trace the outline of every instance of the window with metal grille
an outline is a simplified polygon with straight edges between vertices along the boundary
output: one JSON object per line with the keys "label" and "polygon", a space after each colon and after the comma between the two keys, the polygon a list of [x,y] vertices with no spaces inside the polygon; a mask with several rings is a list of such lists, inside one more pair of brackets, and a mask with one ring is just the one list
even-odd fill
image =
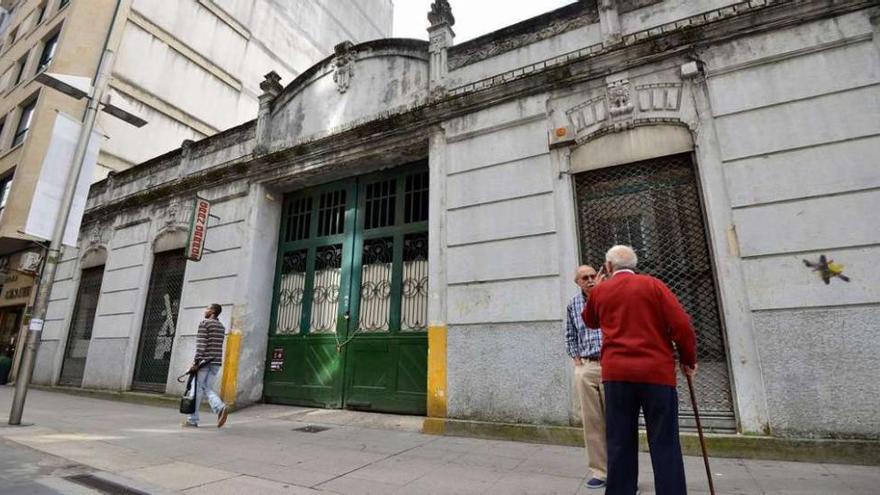
{"label": "window with metal grille", "polygon": [[346,190],[336,190],[321,194],[319,199],[318,220],[318,236],[321,237],[343,233],[346,202]]}
{"label": "window with metal grille", "polygon": [[426,171],[409,175],[405,178],[404,206],[405,210],[404,219],[405,223],[411,223],[420,222],[428,220],[429,176],[429,172]]}
{"label": "window with metal grille", "polygon": [[298,334],[302,327],[303,305],[306,283],[308,249],[301,249],[284,253],[282,257],[277,302],[278,306],[276,320],[276,334],[282,335],[287,334]]}
{"label": "window with metal grille", "polygon": [[71,324],[66,345],[60,380],[62,384],[74,386],[81,386],[93,327],[100,294],[104,272],[104,265],[87,269],[82,271]]}
{"label": "window with metal grille", "polygon": [[390,327],[390,316],[392,285],[394,237],[384,237],[375,239],[368,239],[364,241],[362,257],[361,274],[361,296],[358,328],[364,331],[388,331]]}
{"label": "window with metal grille", "polygon": [[368,230],[370,229],[390,226],[395,224],[396,188],[397,181],[393,179],[371,183],[366,185],[365,212],[365,223],[364,228]]}
{"label": "window with metal grille", "polygon": [[304,197],[288,201],[287,207],[287,216],[284,240],[287,242],[291,242],[308,239],[310,235],[311,220],[312,212],[312,197]]}
{"label": "window with metal grille", "polygon": [[[702,406],[709,412],[733,414],[725,341],[715,285],[715,278],[707,237],[694,164],[688,153],[585,172],[574,176],[580,233],[581,261],[598,267],[604,260],[605,251],[615,244],[629,244],[638,252],[638,271],[657,277],[670,287],[691,317],[696,330],[701,379],[696,383]],[[680,409],[690,410],[687,390],[679,389]]]}
{"label": "window with metal grille", "polygon": [[175,250],[155,254],[143,320],[133,386],[134,389],[161,392],[165,390],[179,311],[186,265],[184,250]]}

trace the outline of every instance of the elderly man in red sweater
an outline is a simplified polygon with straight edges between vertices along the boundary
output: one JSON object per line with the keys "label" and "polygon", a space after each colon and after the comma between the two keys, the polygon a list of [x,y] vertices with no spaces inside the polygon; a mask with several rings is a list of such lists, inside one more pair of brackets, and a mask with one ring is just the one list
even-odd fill
{"label": "elderly man in red sweater", "polygon": [[605,269],[610,278],[598,281],[582,314],[586,327],[602,328],[603,342],[601,357],[602,379],[605,392],[606,426],[608,449],[608,469],[606,495],[633,495],[637,492],[638,466],[638,417],[640,407],[644,413],[657,495],[686,495],[686,481],[679,439],[674,344],[679,353],[682,372],[693,376],[697,370],[695,333],[689,318],[676,297],[663,282],[650,276],[634,273],[637,263],[637,256],[632,247],[617,245],[607,251]]}

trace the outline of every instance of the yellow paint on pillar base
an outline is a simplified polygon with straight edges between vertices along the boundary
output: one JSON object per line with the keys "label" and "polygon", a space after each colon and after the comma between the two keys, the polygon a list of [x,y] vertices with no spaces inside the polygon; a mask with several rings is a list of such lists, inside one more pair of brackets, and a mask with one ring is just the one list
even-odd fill
{"label": "yellow paint on pillar base", "polygon": [[220,394],[223,401],[228,405],[234,405],[236,393],[238,368],[240,353],[242,333],[240,330],[233,330],[227,335],[226,344],[226,348],[223,365],[223,372],[221,382]]}
{"label": "yellow paint on pillar base", "polygon": [[428,329],[428,359],[427,390],[427,415],[431,418],[445,418],[447,414],[447,325],[431,325]]}

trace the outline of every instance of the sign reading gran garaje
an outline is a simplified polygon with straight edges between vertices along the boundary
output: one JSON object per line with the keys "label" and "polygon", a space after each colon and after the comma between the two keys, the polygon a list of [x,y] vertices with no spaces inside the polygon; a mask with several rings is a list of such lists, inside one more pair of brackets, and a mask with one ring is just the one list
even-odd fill
{"label": "sign reading gran garaje", "polygon": [[207,225],[210,214],[211,202],[202,198],[196,196],[190,228],[186,254],[186,259],[199,262],[204,251],[204,247],[207,230]]}

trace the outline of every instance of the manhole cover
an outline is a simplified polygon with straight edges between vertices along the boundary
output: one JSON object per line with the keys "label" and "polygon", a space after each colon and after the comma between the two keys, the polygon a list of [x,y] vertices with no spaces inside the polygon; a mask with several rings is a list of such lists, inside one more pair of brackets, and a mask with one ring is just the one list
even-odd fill
{"label": "manhole cover", "polygon": [[303,427],[293,429],[292,431],[304,432],[307,433],[316,433],[325,431],[331,428],[325,427],[312,425],[308,425]]}

